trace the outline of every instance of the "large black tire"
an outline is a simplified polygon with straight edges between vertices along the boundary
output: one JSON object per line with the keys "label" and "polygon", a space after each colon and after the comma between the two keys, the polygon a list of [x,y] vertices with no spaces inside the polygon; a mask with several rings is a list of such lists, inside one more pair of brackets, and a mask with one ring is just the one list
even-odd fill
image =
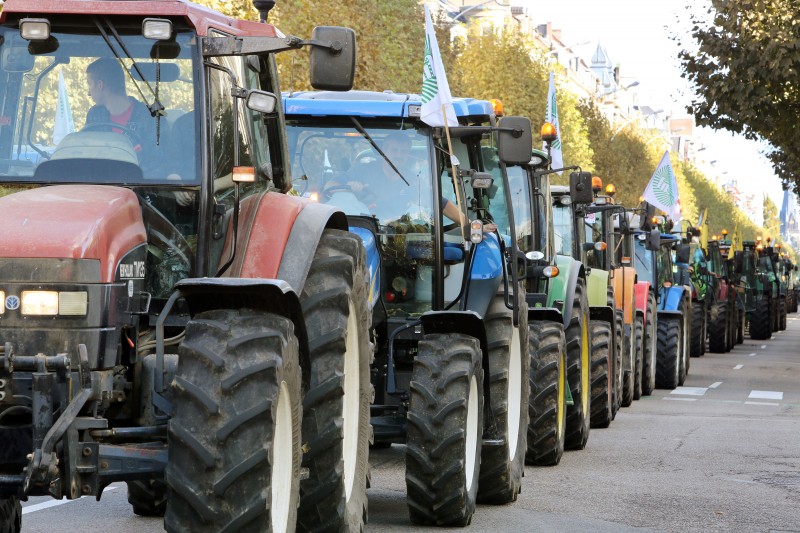
{"label": "large black tire", "polygon": [[302,438],[304,452],[302,464],[308,471],[308,477],[301,481],[298,529],[310,531],[362,531],[367,518],[366,482],[368,474],[371,393],[370,370],[372,355],[369,333],[372,318],[367,306],[368,277],[363,246],[357,235],[337,230],[325,230],[319,243],[301,294],[301,300],[308,337],[310,369],[308,373],[308,390],[304,393]]}
{"label": "large black tire", "polygon": [[583,280],[578,280],[573,301],[570,312],[570,320],[565,332],[567,352],[567,377],[574,405],[567,407],[567,420],[565,440],[565,449],[572,450],[580,450],[585,448],[589,437],[591,417],[590,403],[591,399],[590,376],[591,372],[588,304]]}
{"label": "large black tire", "polygon": [[416,524],[446,526],[465,526],[470,523],[476,503],[481,452],[483,416],[483,375],[480,346],[477,339],[461,334],[428,334],[419,342],[417,355],[414,362],[410,393],[406,455],[406,475],[407,499],[411,521]]}
{"label": "large black tire", "polygon": [[771,303],[770,299],[766,297],[762,297],[756,301],[755,308],[751,315],[749,327],[749,331],[751,339],[756,340],[765,340],[770,338],[772,333],[771,326],[772,322],[771,311]]}
{"label": "large black tire", "polygon": [[692,304],[691,338],[690,355],[693,357],[699,357],[705,354],[706,327],[707,318],[705,302],[695,301]]}
{"label": "large black tire", "polygon": [[22,512],[21,505],[18,499],[14,497],[0,499],[0,533],[20,533],[21,529],[21,522]]}
{"label": "large black tire", "polygon": [[599,321],[591,321],[591,330],[592,350],[591,354],[592,366],[591,428],[607,428],[613,419],[612,408],[610,367],[612,348],[612,326],[609,322]]}
{"label": "large black tire", "polygon": [[635,361],[635,326],[632,324],[624,334],[623,368],[622,379],[622,386],[621,407],[629,407],[632,403],[634,399],[634,383]]}
{"label": "large black tire", "polygon": [[[681,355],[679,362],[678,386],[682,386],[685,382],[688,373],[691,360],[690,352],[691,346],[691,339],[689,333],[693,327],[695,307],[690,305],[687,300],[683,300],[680,306],[683,318],[683,324],[681,333],[683,340]],[[701,310],[703,322],[705,320],[705,315],[704,310]]]}
{"label": "large black tire", "polygon": [[743,344],[744,342],[745,332],[747,324],[747,319],[745,310],[739,307],[738,302],[736,306],[737,312],[737,325],[736,340],[736,344]]}
{"label": "large black tire", "polygon": [[770,313],[771,311],[771,332],[773,333],[779,331],[779,321],[778,302],[777,298],[773,300],[772,299]]}
{"label": "large black tire", "polygon": [[533,465],[550,466],[558,464],[564,452],[566,419],[566,383],[566,344],[563,324],[549,321],[529,322],[529,354],[531,358],[529,374],[530,381],[529,410],[526,462]]}
{"label": "large black tire", "polygon": [[787,304],[786,297],[780,297],[779,300],[779,306],[778,310],[779,316],[779,330],[784,331],[787,326]]}
{"label": "large black tire", "polygon": [[615,311],[614,357],[612,361],[612,417],[614,418],[621,407],[622,399],[623,372],[624,342],[624,329],[622,311]]}
{"label": "large black tire", "polygon": [[654,295],[651,291],[648,295],[648,304],[646,322],[646,326],[644,332],[644,346],[642,376],[642,395],[646,396],[652,394],[655,388],[655,384],[657,340],[657,303]]}
{"label": "large black tire", "polygon": [[727,302],[723,301],[718,303],[712,307],[709,313],[708,335],[709,343],[709,351],[713,353],[723,353],[728,351],[728,335],[729,335]]}
{"label": "large black tire", "polygon": [[736,344],[736,338],[738,322],[738,310],[735,302],[726,302],[728,318],[728,326],[727,347],[726,352],[731,351]]}
{"label": "large black tire", "polygon": [[683,317],[670,317],[658,319],[658,334],[656,362],[656,387],[660,389],[674,389],[678,386],[679,378],[679,371],[682,356],[681,352],[684,345],[682,335]]}
{"label": "large black tire", "polygon": [[301,383],[298,343],[292,322],[283,317],[262,311],[244,310],[216,310],[199,313],[187,325],[185,337],[179,348],[179,361],[173,384],[173,415],[169,423],[169,460],[166,472],[169,502],[164,521],[166,530],[172,532],[229,532],[249,530],[264,531],[295,528],[299,495],[299,473],[301,457]]}
{"label": "large black tire", "polygon": [[[488,309],[484,320],[489,351],[489,369],[487,373],[489,381],[491,405],[485,405],[484,439],[500,443],[482,446],[478,495],[478,503],[504,504],[515,501],[520,492],[524,470],[527,441],[530,357],[528,351],[527,305],[524,298],[519,298],[519,324],[514,328],[512,311],[506,306],[504,293],[500,292],[494,298]],[[521,287],[520,296],[524,293],[524,287]]]}
{"label": "large black tire", "polygon": [[152,479],[148,480],[127,481],[127,495],[128,501],[136,515],[147,517],[157,517],[164,516],[167,504],[167,485],[163,479]]}
{"label": "large black tire", "polygon": [[644,317],[637,315],[635,319],[635,332],[634,339],[636,344],[635,349],[635,354],[633,383],[634,387],[633,396],[633,400],[639,400],[642,395],[643,352],[644,348],[643,344],[644,340]]}

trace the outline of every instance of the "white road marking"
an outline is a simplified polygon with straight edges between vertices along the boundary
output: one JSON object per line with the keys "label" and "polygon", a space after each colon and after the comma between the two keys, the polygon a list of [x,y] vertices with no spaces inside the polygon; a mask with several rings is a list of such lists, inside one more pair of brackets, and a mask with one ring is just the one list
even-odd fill
{"label": "white road marking", "polygon": [[715,389],[719,387],[724,382],[715,382],[708,387],[714,389]]}
{"label": "white road marking", "polygon": [[748,405],[752,405],[773,406],[777,406],[781,405],[779,403],[767,402],[757,402],[745,401],[744,404]]}
{"label": "white road marking", "polygon": [[[51,500],[36,504],[23,507],[22,510],[23,515],[53,507],[58,506],[76,501],[80,499],[86,498],[90,496],[84,496],[75,500],[71,500],[64,498],[60,500]],[[108,486],[102,492],[117,490],[117,486]]]}
{"label": "white road marking", "polygon": [[750,353],[749,356],[751,357],[756,356],[756,353]]}
{"label": "white road marking", "polygon": [[697,398],[690,398],[674,397],[676,398],[670,397],[664,397],[663,400],[683,401],[697,401]]}
{"label": "white road marking", "polygon": [[761,344],[760,349],[765,349],[766,347],[766,345],[762,345]]}
{"label": "white road marking", "polygon": [[756,399],[783,400],[783,392],[777,391],[770,391],[752,390],[747,398]]}
{"label": "white road marking", "polygon": [[706,392],[708,388],[702,387],[678,387],[669,393],[674,394],[696,396],[703,396]]}
{"label": "white road marking", "polygon": [[738,370],[743,368],[743,366],[744,365],[740,364],[733,367],[734,370]]}

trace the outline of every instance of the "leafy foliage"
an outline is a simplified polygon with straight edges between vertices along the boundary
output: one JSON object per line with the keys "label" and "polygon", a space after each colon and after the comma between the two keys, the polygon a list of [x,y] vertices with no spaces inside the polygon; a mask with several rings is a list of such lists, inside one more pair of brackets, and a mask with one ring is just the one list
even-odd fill
{"label": "leafy foliage", "polygon": [[698,16],[694,17],[693,44],[681,52],[684,74],[694,85],[696,96],[691,110],[699,124],[744,134],[748,139],[766,139],[774,147],[768,155],[778,176],[796,191],[800,180],[800,138],[797,134],[796,117],[800,104],[800,49],[797,45],[800,37],[796,0],[712,0],[708,13],[712,20]]}

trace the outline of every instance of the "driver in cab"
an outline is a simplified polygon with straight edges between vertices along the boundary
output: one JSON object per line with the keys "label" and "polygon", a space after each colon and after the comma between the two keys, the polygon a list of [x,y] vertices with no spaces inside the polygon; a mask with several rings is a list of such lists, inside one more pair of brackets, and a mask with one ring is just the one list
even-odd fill
{"label": "driver in cab", "polygon": [[[386,157],[378,156],[377,160],[356,164],[349,172],[351,178],[345,185],[358,197],[367,203],[371,211],[383,220],[399,219],[403,215],[408,213],[408,209],[429,204],[430,192],[429,170],[425,161],[418,160],[411,155],[412,141],[408,134],[401,133],[392,133],[382,140],[381,149]],[[455,221],[462,221],[461,213],[456,205],[445,198],[441,198],[442,213],[449,219]],[[336,184],[328,183],[325,190],[335,190]]]}
{"label": "driver in cab", "polygon": [[133,97],[127,95],[124,70],[116,58],[101,58],[88,65],[87,72],[88,94],[96,104],[88,110],[84,129],[91,131],[110,131],[127,135],[131,142],[140,162],[147,161],[156,145],[155,122],[147,106]]}

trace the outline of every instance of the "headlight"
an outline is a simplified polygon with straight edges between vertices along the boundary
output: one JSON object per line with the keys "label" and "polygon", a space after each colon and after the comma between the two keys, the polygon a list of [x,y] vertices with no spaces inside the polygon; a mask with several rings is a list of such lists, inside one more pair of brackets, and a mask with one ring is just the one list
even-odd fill
{"label": "headlight", "polygon": [[21,311],[23,315],[32,316],[53,316],[57,315],[66,316],[86,316],[88,307],[88,295],[85,291],[75,292],[35,291],[23,291],[21,298]]}
{"label": "headlight", "polygon": [[54,291],[23,291],[21,298],[21,311],[23,315],[57,315],[59,306],[58,303],[58,293]]}
{"label": "headlight", "polygon": [[58,314],[64,316],[83,316],[87,314],[88,300],[88,296],[86,292],[60,292],[59,295]]}
{"label": "headlight", "polygon": [[5,308],[5,295],[4,291],[0,291],[0,314],[1,316],[4,312]]}

